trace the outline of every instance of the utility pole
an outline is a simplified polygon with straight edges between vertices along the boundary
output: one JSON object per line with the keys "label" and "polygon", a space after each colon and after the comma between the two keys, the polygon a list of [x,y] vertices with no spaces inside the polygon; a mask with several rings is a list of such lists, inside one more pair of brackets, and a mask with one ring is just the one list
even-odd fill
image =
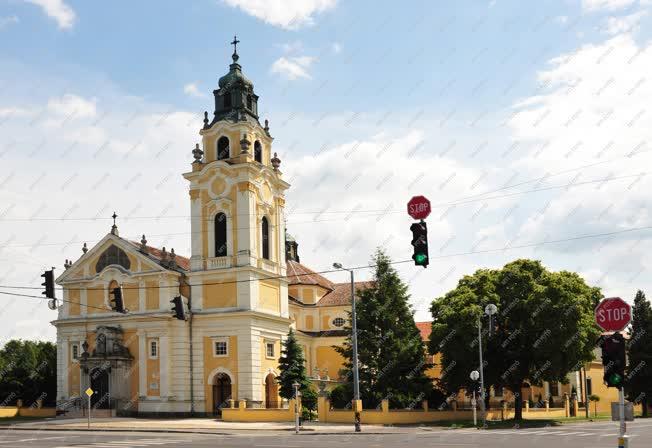
{"label": "utility pole", "polygon": [[479,356],[479,360],[480,364],[479,368],[480,388],[480,394],[481,410],[483,422],[483,427],[487,426],[486,425],[485,393],[484,384],[483,361],[482,338],[482,323],[481,318],[478,318],[478,336]]}
{"label": "utility pole", "polygon": [[357,327],[356,302],[354,276],[354,270],[343,268],[342,263],[333,263],[334,269],[348,270],[350,274],[350,289],[352,308],[351,316],[352,322],[352,349],[353,377],[354,395],[353,399],[354,423],[355,432],[361,432],[361,417],[359,408],[360,404],[359,375],[358,347],[357,338]]}

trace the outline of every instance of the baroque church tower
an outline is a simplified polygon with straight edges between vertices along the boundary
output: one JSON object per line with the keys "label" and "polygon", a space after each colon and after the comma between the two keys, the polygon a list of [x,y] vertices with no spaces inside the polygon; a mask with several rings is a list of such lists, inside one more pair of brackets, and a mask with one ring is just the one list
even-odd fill
{"label": "baroque church tower", "polygon": [[[193,151],[192,171],[183,174],[190,184],[191,232],[191,254],[188,281],[191,286],[191,303],[196,331],[215,341],[226,341],[228,354],[238,372],[231,371],[224,363],[204,358],[204,363],[219,365],[237,386],[237,397],[259,402],[263,399],[265,378],[268,373],[277,374],[274,369],[280,350],[280,339],[288,333],[290,321],[288,317],[288,290],[285,259],[284,192],[290,186],[282,178],[279,158],[272,151],[272,140],[266,120],[264,128],[259,121],[257,96],[252,82],[244,76],[237,52],[237,42],[234,38],[234,51],[228,73],[220,78],[218,88],[213,91],[215,104],[212,120],[204,113],[204,125],[200,132],[203,141]],[[213,356],[221,352],[213,346]],[[205,357],[198,349],[197,357]]]}

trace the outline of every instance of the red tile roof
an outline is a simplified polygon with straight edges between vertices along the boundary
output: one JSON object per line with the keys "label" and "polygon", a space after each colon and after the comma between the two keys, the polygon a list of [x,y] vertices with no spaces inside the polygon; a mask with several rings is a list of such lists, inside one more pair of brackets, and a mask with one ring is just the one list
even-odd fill
{"label": "red tile roof", "polygon": [[432,329],[431,324],[432,326],[432,322],[428,321],[429,322],[416,322],[416,325],[420,332],[421,333],[421,337],[424,342],[428,342]]}
{"label": "red tile roof", "polygon": [[335,286],[332,282],[303,265],[295,261],[291,260],[287,262],[287,274],[289,285],[316,285],[328,290],[333,290]]}
{"label": "red tile roof", "polygon": [[[342,283],[334,284],[334,289],[319,300],[316,306],[345,306],[351,304],[350,282]],[[357,294],[358,291],[372,286],[373,282],[369,281],[365,281],[361,282],[355,282],[354,285]]]}
{"label": "red tile roof", "polygon": [[[146,246],[148,254],[142,254],[146,256],[149,255],[155,262],[164,267],[169,267],[162,264],[162,250],[151,246]],[[182,269],[187,271],[190,270],[190,260],[186,257],[175,254],[175,261],[177,266]],[[141,243],[129,240],[125,240],[140,249]],[[169,261],[169,257],[170,253],[167,252]]]}

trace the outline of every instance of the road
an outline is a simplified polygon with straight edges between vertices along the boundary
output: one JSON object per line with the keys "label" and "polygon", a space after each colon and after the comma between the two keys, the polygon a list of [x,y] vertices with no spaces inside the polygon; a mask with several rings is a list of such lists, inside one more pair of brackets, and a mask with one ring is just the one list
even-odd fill
{"label": "road", "polygon": [[[248,433],[216,434],[124,432],[60,431],[18,431],[0,430],[0,447],[23,448],[73,448],[188,447],[218,447],[301,448],[307,446],[314,448],[332,448],[335,444],[339,448],[383,448],[412,446],[417,447],[461,447],[520,448],[527,444],[528,448],[546,447],[611,448],[617,446],[617,424],[609,422],[569,425],[547,428],[495,430],[482,431],[470,429],[454,430],[444,430],[437,428],[414,428],[414,432],[395,434],[331,434],[309,433],[296,435],[291,432],[275,432],[257,431]],[[652,420],[629,423],[628,432],[631,436],[630,447],[648,447],[652,437]]]}

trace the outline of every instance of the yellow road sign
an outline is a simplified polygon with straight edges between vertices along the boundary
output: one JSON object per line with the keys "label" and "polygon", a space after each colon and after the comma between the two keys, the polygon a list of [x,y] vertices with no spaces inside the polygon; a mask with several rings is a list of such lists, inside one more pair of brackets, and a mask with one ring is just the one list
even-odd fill
{"label": "yellow road sign", "polygon": [[89,387],[85,392],[89,397],[93,395],[94,391]]}

